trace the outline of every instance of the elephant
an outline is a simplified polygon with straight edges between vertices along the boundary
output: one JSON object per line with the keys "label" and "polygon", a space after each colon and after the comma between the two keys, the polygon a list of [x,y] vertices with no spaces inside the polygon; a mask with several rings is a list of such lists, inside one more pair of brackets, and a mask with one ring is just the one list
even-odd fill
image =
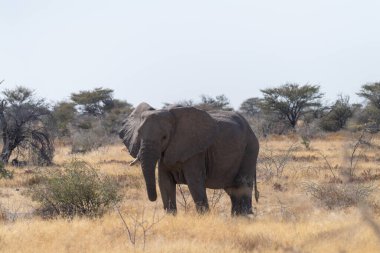
{"label": "elephant", "polygon": [[224,189],[229,196],[232,204],[231,215],[252,215],[252,192],[255,191],[255,198],[258,203],[259,193],[257,188],[256,167],[259,150],[259,142],[245,118],[237,112],[227,111],[206,111],[191,107],[173,106],[157,110],[144,102],[137,106],[133,112],[124,120],[119,135],[131,156],[140,161],[148,195],[149,201],[157,201],[155,170],[158,163],[158,182],[164,209],[169,213],[175,214],[177,210],[176,203],[176,184],[187,184],[191,195],[195,203],[197,212],[203,213],[209,210],[206,188],[215,189]]}

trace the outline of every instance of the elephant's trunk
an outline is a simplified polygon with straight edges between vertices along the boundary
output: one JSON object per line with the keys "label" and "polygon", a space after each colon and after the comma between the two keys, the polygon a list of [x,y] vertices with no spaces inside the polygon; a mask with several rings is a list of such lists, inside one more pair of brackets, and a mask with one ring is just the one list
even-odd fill
{"label": "elephant's trunk", "polygon": [[157,145],[144,141],[142,141],[142,143],[139,155],[139,160],[140,158],[143,173],[146,184],[147,191],[149,200],[154,202],[157,198],[156,186],[155,171],[156,164],[160,156],[160,152],[157,149]]}

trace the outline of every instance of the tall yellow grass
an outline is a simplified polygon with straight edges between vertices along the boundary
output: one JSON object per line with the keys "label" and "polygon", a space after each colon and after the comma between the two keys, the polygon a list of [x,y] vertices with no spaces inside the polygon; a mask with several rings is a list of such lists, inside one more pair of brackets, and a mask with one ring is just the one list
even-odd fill
{"label": "tall yellow grass", "polygon": [[[274,156],[281,156],[293,142],[296,149],[291,153],[282,178],[273,178],[265,182],[261,174],[265,168],[260,164],[259,178],[260,202],[255,206],[256,216],[252,219],[231,217],[229,198],[224,195],[220,201],[208,214],[199,216],[192,207],[186,213],[179,203],[178,216],[164,215],[160,201],[153,203],[148,201],[139,166],[129,167],[128,162],[133,161],[122,145],[106,147],[84,155],[71,155],[67,147],[57,147],[55,162],[57,168],[74,157],[85,160],[97,168],[100,172],[115,177],[121,184],[124,198],[120,205],[109,211],[105,216],[96,219],[76,218],[69,220],[60,218],[48,220],[44,220],[35,215],[29,214],[39,205],[22,194],[32,179],[34,174],[25,170],[35,171],[39,168],[30,167],[22,169],[14,168],[15,176],[12,180],[0,180],[0,208],[7,216],[0,220],[0,252],[177,252],[380,252],[380,238],[370,223],[380,224],[380,213],[376,208],[379,198],[376,192],[371,198],[371,207],[364,212],[358,207],[329,210],[308,196],[302,185],[306,182],[326,182],[331,179],[331,172],[322,158],[321,153],[325,155],[338,175],[347,162],[347,147],[351,140],[348,134],[328,136],[312,141],[310,150],[304,148],[297,137],[275,137],[261,142],[263,156],[269,149]],[[379,148],[380,138],[375,138],[373,146],[363,153],[355,173],[360,176],[364,171],[371,170],[373,174],[379,173]],[[153,215],[162,219],[147,232],[144,250],[142,230],[137,228],[136,241],[134,245],[130,241],[125,225],[119,215],[117,209],[121,213],[129,228],[133,230],[134,218],[141,219],[143,212],[145,225],[151,224]],[[14,219],[9,219],[9,214],[15,214]],[[376,185],[379,180],[372,180],[372,184]]]}

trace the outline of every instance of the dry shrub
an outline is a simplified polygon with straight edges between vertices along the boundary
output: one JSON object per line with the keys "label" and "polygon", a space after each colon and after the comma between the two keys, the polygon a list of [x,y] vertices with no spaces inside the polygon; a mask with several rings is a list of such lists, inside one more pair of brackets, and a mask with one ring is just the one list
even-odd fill
{"label": "dry shrub", "polygon": [[31,194],[33,199],[41,203],[42,207],[39,211],[45,217],[50,217],[58,215],[65,217],[72,217],[76,215],[93,217],[101,215],[114,204],[121,200],[121,197],[118,193],[117,184],[108,177],[100,177],[94,168],[85,162],[77,160],[74,160],[64,166],[63,170],[52,171],[48,174],[42,175],[40,184],[31,187]]}
{"label": "dry shrub", "polygon": [[265,181],[269,181],[273,179],[273,178],[280,179],[283,177],[284,172],[292,158],[292,154],[296,151],[297,147],[296,143],[292,143],[286,150],[278,152],[273,149],[266,147],[263,148],[260,153],[258,165],[259,173],[263,177]]}
{"label": "dry shrub", "polygon": [[184,212],[188,212],[188,211],[191,207],[193,202],[191,196],[190,191],[187,185],[178,184],[177,187],[177,196],[179,196],[177,199],[178,206],[183,208]]}
{"label": "dry shrub", "polygon": [[208,194],[209,207],[210,206],[212,208],[216,208],[220,203],[224,195],[224,190],[220,189],[212,189],[211,192],[211,194]]}
{"label": "dry shrub", "polygon": [[319,183],[309,182],[304,185],[304,190],[315,199],[319,201],[322,205],[329,209],[342,208],[356,206],[360,203],[367,201],[372,193],[375,191],[376,187],[371,184],[345,183],[340,184],[334,183]]}
{"label": "dry shrub", "polygon": [[[177,186],[177,203],[179,207],[183,208],[184,212],[188,212],[193,205],[194,203],[193,199],[192,199],[190,191],[187,185],[179,184]],[[209,206],[212,209],[221,209],[224,207],[220,205],[225,191],[222,189],[208,189],[207,191],[207,195]]]}
{"label": "dry shrub", "polygon": [[43,182],[44,178],[41,174],[35,174],[37,175],[33,175],[29,177],[28,177],[25,183],[25,185],[30,187],[36,185],[37,185]]}
{"label": "dry shrub", "polygon": [[[102,124],[101,120],[92,120],[94,119],[88,121],[82,122],[81,121],[82,125],[76,127],[72,127],[70,131],[71,132],[72,146],[72,153],[84,153],[89,152],[103,146],[107,144],[111,144],[114,140],[108,133],[106,128]],[[85,123],[88,124],[90,125],[86,127]]]}
{"label": "dry shrub", "polygon": [[99,135],[97,132],[87,131],[89,130],[78,130],[77,132],[73,133],[72,142],[72,153],[84,153],[92,151],[97,149],[103,145],[105,141],[106,136]]}
{"label": "dry shrub", "polygon": [[129,241],[133,246],[135,250],[138,243],[142,244],[142,250],[145,251],[146,244],[147,242],[147,238],[154,226],[160,222],[164,218],[166,214],[160,215],[157,211],[157,205],[154,206],[153,212],[151,217],[148,217],[145,207],[140,211],[134,214],[128,214],[123,215],[118,207],[115,208],[122,222],[127,236]]}
{"label": "dry shrub", "polygon": [[318,124],[318,120],[314,120],[313,122],[305,122],[305,121],[297,125],[296,131],[298,135],[299,135],[301,139],[300,143],[306,148],[304,149],[310,150],[311,148],[311,144],[312,140],[318,137],[320,138],[323,137],[323,133],[319,127]]}
{"label": "dry shrub", "polygon": [[380,178],[380,173],[377,173],[379,172],[373,174],[371,169],[366,169],[368,170],[364,170],[361,174],[360,177],[356,177],[354,181],[361,182],[366,182],[370,181],[379,180]]}

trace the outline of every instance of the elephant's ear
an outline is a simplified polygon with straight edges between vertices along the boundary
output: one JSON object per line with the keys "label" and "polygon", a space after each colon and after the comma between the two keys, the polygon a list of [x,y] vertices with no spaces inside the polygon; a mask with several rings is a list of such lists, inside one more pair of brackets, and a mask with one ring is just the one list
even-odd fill
{"label": "elephant's ear", "polygon": [[216,122],[207,112],[191,107],[181,107],[173,108],[169,110],[174,116],[175,122],[174,132],[170,138],[170,141],[168,147],[165,152],[164,158],[164,162],[169,165],[173,165],[178,162],[183,162],[195,155],[206,150],[215,140],[217,132],[217,126]]}
{"label": "elephant's ear", "polygon": [[119,133],[120,138],[122,139],[129,152],[132,157],[136,158],[140,149],[140,139],[138,135],[138,128],[140,127],[142,120],[141,116],[143,112],[152,110],[156,110],[148,104],[146,103],[140,103],[135,109],[127,118],[128,119],[124,120],[123,125]]}

